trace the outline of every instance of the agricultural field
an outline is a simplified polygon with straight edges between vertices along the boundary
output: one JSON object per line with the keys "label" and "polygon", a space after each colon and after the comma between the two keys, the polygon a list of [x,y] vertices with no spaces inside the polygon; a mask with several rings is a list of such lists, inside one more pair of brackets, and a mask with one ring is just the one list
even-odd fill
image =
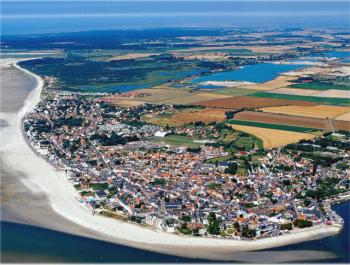
{"label": "agricultural field", "polygon": [[202,109],[204,110],[195,111],[191,111],[178,113],[173,115],[171,119],[176,123],[185,123],[185,124],[189,123],[202,122],[207,124],[213,122],[220,122],[225,120],[226,116],[226,110],[218,109]]}
{"label": "agricultural field", "polygon": [[125,99],[123,98],[119,99],[115,99],[109,102],[117,106],[128,108],[132,107],[136,107],[141,105],[145,103],[146,102],[130,99]]}
{"label": "agricultural field", "polygon": [[175,122],[172,118],[172,117],[174,113],[171,113],[167,114],[161,114],[153,117],[142,117],[142,121],[156,125],[160,126],[164,126],[175,127],[183,125],[185,123],[179,122]]}
{"label": "agricultural field", "polygon": [[309,90],[305,89],[287,88],[276,88],[278,89],[269,90],[268,93],[273,93],[291,95],[308,96],[314,96],[321,92],[320,90]]}
{"label": "agricultural field", "polygon": [[335,120],[344,121],[349,121],[350,123],[350,112],[346,112],[348,113],[345,113],[341,115],[336,117]]}
{"label": "agricultural field", "polygon": [[315,130],[315,128],[305,127],[295,126],[282,124],[278,124],[261,122],[251,121],[242,120],[238,120],[234,119],[236,120],[231,120],[230,119],[229,124],[234,124],[248,126],[263,128],[273,129],[286,131],[301,132],[309,132]]}
{"label": "agricultural field", "polygon": [[334,118],[345,113],[350,112],[350,107],[336,106],[322,105],[319,105],[315,106],[311,106],[307,107],[303,106],[291,106],[269,107],[259,109],[265,112],[270,113],[274,113],[290,115],[306,117],[317,118],[325,119],[326,118]]}
{"label": "agricultural field", "polygon": [[231,96],[215,94],[206,92],[194,92],[189,89],[184,89],[168,88],[158,87],[160,88],[144,89],[135,91],[135,93],[141,93],[145,94],[144,96],[135,98],[133,99],[148,102],[156,103],[171,104],[179,104],[183,105],[186,104],[191,104],[195,102],[202,101],[206,99],[218,99],[230,97]]}
{"label": "agricultural field", "polygon": [[345,116],[344,119],[348,118],[347,119],[349,120],[337,120],[339,119],[332,120],[332,125],[335,130],[339,130],[350,131],[350,126],[349,115],[347,116]]}
{"label": "agricultural field", "polygon": [[142,58],[145,58],[156,55],[160,55],[156,53],[125,53],[127,54],[117,55],[113,56],[107,59],[107,61],[111,61],[126,60],[130,60]]}
{"label": "agricultural field", "polygon": [[263,128],[248,126],[234,124],[231,125],[233,129],[241,131],[246,133],[251,134],[259,138],[263,141],[263,145],[266,149],[280,147],[288,144],[297,142],[303,139],[311,139],[315,137],[314,135],[305,133],[280,130],[275,129]]}
{"label": "agricultural field", "polygon": [[293,81],[297,79],[297,77],[293,76],[283,75],[283,74],[278,76],[274,79],[266,82],[261,83],[253,84],[242,86],[243,88],[257,90],[264,91],[271,90],[279,88],[281,88],[289,86],[293,84]]}
{"label": "agricultural field", "polygon": [[[236,97],[234,96],[243,96],[257,92],[257,90],[250,89],[246,88],[234,87],[226,87],[228,88],[213,89],[209,92],[212,94],[224,95]],[[203,92],[203,89],[202,90]]]}
{"label": "agricultural field", "polygon": [[318,93],[313,96],[318,97],[335,98],[341,98],[348,99],[350,102],[350,90],[340,90],[330,89]]}
{"label": "agricultural field", "polygon": [[[267,100],[277,99],[282,100],[294,101],[295,103],[300,102],[308,102],[316,104],[320,104],[339,105],[350,106],[350,100],[346,98],[329,98],[310,96],[287,95],[283,94],[278,94],[263,92],[259,92],[252,94],[246,96],[248,97],[254,97],[263,98]],[[286,105],[302,105],[300,104],[283,104]]]}
{"label": "agricultural field", "polygon": [[242,120],[255,122],[270,123],[302,127],[327,130],[331,128],[328,120],[324,119],[307,117],[298,116],[281,114],[277,113],[271,113],[256,111],[243,111],[235,114],[234,118],[238,120]]}
{"label": "agricultural field", "polygon": [[[272,98],[268,98],[268,95],[274,95],[269,93],[264,93],[264,97],[262,96],[258,97],[254,97],[249,95],[247,96],[229,97],[220,99],[208,100],[195,103],[198,105],[213,108],[222,108],[234,110],[245,108],[257,108],[275,106],[289,105],[308,106],[313,106],[317,104],[309,101],[304,101],[300,100],[296,101],[287,99]],[[251,95],[258,94],[255,93]]]}
{"label": "agricultural field", "polygon": [[292,85],[289,86],[292,88],[296,88],[312,90],[327,90],[331,89],[342,90],[350,90],[350,82],[348,77],[339,77],[334,80],[335,79],[329,80],[331,79],[325,79],[319,76],[313,76],[314,80],[312,82],[302,83],[296,83]]}

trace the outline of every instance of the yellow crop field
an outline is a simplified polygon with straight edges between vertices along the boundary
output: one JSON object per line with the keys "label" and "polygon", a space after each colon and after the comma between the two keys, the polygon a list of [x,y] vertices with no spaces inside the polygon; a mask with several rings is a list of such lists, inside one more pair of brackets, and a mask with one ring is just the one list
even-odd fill
{"label": "yellow crop field", "polygon": [[274,89],[286,87],[294,83],[292,82],[298,78],[294,76],[280,75],[274,79],[266,82],[254,84],[246,85],[240,87],[245,88],[259,90],[265,91],[266,90],[272,90]]}
{"label": "yellow crop field", "polygon": [[160,88],[159,88],[153,88],[149,89],[137,90],[133,92],[135,93],[140,92],[149,94],[142,97],[136,97],[132,99],[148,102],[168,104],[190,104],[201,101],[205,100],[218,99],[230,97],[229,95],[223,95],[206,92],[192,92],[191,90],[185,89]]}
{"label": "yellow crop field", "polygon": [[350,121],[350,112],[346,112],[348,113],[345,113],[336,117],[335,120],[344,121]]}
{"label": "yellow crop field", "polygon": [[226,114],[226,110],[218,109],[202,109],[204,110],[196,111],[192,111],[180,113],[178,113],[172,116],[172,120],[176,122],[183,123],[187,123],[196,122],[200,121],[206,123],[215,122],[219,122],[224,121],[226,117],[225,112]]}
{"label": "yellow crop field", "polygon": [[348,112],[350,111],[350,107],[336,106],[321,105],[313,106],[296,106],[292,105],[290,106],[268,107],[263,108],[259,109],[264,112],[284,114],[289,115],[306,117],[319,118],[333,118]]}
{"label": "yellow crop field", "polygon": [[239,125],[232,125],[233,129],[251,134],[261,139],[263,143],[264,148],[273,148],[283,146],[288,144],[297,142],[303,139],[311,139],[315,137],[315,135],[304,133],[297,132],[293,132],[282,130],[271,129]]}

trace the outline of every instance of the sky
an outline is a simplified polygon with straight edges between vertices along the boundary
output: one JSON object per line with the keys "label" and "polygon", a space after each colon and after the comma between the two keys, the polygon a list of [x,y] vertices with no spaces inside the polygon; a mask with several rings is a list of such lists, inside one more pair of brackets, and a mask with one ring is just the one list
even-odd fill
{"label": "sky", "polygon": [[331,27],[349,27],[349,1],[317,1],[313,0],[303,1],[272,0],[268,1],[261,0],[239,1],[226,0],[220,1],[208,0],[204,1],[194,0],[190,1],[182,0],[173,1],[169,0],[139,1],[122,0],[116,1],[67,1],[63,0],[59,1],[49,0],[34,1],[2,0],[1,29],[3,35],[14,34],[49,33],[106,29],[152,28],[167,27],[192,27],[201,28],[224,27]]}

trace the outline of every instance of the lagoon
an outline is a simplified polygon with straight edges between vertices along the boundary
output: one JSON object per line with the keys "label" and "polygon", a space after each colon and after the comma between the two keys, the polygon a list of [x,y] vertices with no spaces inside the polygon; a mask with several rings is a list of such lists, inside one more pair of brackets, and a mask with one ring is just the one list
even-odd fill
{"label": "lagoon", "polygon": [[197,84],[208,81],[245,81],[257,83],[265,82],[273,79],[282,73],[298,69],[305,66],[301,64],[282,64],[264,63],[260,64],[248,65],[238,69],[230,71],[219,72],[195,78],[192,81],[193,84]]}

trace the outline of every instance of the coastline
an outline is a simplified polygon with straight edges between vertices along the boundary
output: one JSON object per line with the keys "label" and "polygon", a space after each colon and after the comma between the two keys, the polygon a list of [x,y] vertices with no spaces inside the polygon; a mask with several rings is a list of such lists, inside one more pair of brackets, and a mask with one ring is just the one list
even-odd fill
{"label": "coastline", "polygon": [[21,67],[14,63],[16,68],[34,77],[37,81],[37,85],[30,93],[26,99],[23,106],[17,114],[15,120],[11,121],[15,125],[15,130],[11,132],[13,139],[18,139],[17,143],[11,143],[7,149],[8,154],[5,158],[6,162],[14,168],[18,168],[27,174],[28,180],[24,184],[34,192],[37,193],[44,191],[47,196],[54,211],[65,218],[81,226],[97,232],[103,240],[114,242],[145,249],[166,253],[176,254],[184,256],[228,260],[233,253],[238,252],[250,251],[282,246],[325,237],[337,234],[342,230],[340,225],[314,227],[310,229],[305,229],[280,236],[255,240],[244,240],[209,238],[199,238],[174,235],[143,228],[137,225],[119,221],[114,219],[96,215],[92,215],[88,209],[76,200],[77,192],[65,177],[64,171],[59,171],[51,165],[34,151],[26,139],[22,121],[25,114],[31,111],[40,100],[44,83],[40,77]]}

